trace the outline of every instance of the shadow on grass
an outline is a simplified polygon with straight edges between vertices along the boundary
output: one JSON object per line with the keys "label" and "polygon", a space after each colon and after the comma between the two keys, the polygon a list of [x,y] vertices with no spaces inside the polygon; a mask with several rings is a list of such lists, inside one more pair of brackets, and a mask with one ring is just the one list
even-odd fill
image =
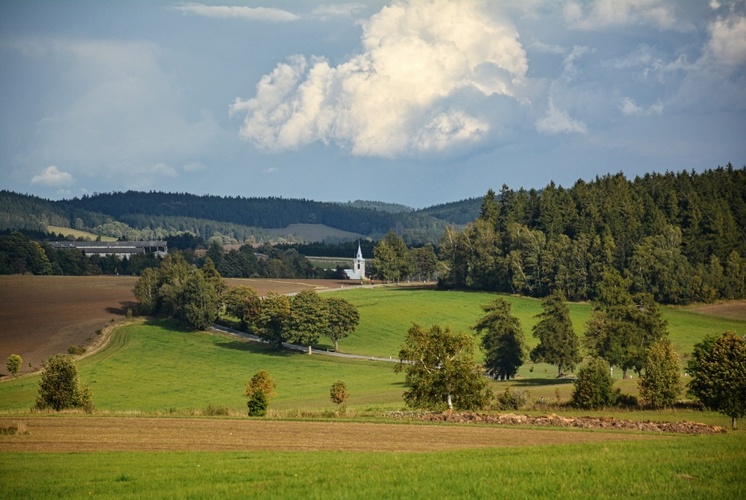
{"label": "shadow on grass", "polygon": [[108,313],[121,316],[125,316],[127,314],[127,310],[135,311],[136,309],[137,303],[133,301],[119,301],[120,307],[106,307],[105,309]]}
{"label": "shadow on grass", "polygon": [[511,381],[512,386],[523,387],[533,387],[544,386],[563,385],[572,384],[573,379],[561,378],[531,378],[529,379],[515,379]]}
{"label": "shadow on grass", "polygon": [[231,349],[256,354],[261,354],[276,357],[289,357],[297,355],[304,355],[300,352],[282,348],[277,348],[268,344],[258,343],[258,342],[235,340],[227,340],[216,343],[216,346],[227,349]]}

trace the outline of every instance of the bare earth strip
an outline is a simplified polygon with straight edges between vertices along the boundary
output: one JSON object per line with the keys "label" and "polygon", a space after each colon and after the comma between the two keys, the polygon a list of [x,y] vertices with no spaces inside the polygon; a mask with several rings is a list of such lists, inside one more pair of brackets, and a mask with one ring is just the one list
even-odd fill
{"label": "bare earth strip", "polygon": [[[9,354],[19,354],[23,360],[22,374],[40,369],[42,361],[54,354],[66,352],[70,346],[87,345],[98,340],[96,331],[110,324],[112,320],[123,318],[128,308],[135,308],[135,300],[132,291],[137,281],[137,277],[111,276],[94,276],[90,277],[13,275],[0,277],[0,359],[5,360]],[[226,279],[230,286],[243,285],[252,287],[261,295],[265,295],[270,291],[289,293],[310,289],[321,291],[354,286],[354,282],[333,280],[245,279]],[[8,375],[4,361],[0,366],[0,376]]]}
{"label": "bare earth strip", "polygon": [[668,438],[659,434],[626,432],[591,432],[576,430],[515,429],[483,425],[456,426],[342,422],[317,422],[233,419],[88,417],[67,416],[63,417],[0,418],[0,427],[22,424],[28,433],[13,435],[0,435],[0,452],[84,452],[107,451],[248,451],[252,450],[297,451],[424,452],[482,448],[570,444]]}
{"label": "bare earth strip", "polygon": [[735,300],[727,302],[705,305],[690,309],[692,311],[702,314],[726,318],[738,320],[746,321],[746,300]]}

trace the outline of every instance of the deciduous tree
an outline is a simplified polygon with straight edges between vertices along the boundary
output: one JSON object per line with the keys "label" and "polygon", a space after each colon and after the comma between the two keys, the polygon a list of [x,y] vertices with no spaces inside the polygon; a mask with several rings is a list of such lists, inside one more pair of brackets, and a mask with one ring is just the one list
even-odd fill
{"label": "deciduous tree", "polygon": [[328,333],[328,324],[327,303],[318,293],[312,290],[304,290],[295,295],[291,299],[291,309],[287,329],[287,337],[290,342],[308,346],[308,355],[312,352],[311,345],[318,340],[320,336]]}
{"label": "deciduous tree", "polygon": [[687,370],[692,377],[689,383],[689,393],[701,401],[706,407],[720,412],[731,417],[733,429],[737,427],[737,418],[742,418],[746,413],[746,339],[737,335],[734,331],[728,331],[716,338],[710,337],[695,345]]}
{"label": "deciduous tree", "polygon": [[334,349],[338,352],[338,344],[339,340],[354,332],[358,325],[360,317],[357,308],[345,299],[337,297],[331,297],[326,300],[328,326],[326,334],[334,343]]}
{"label": "deciduous tree", "polygon": [[673,349],[671,342],[667,339],[662,339],[648,347],[643,366],[644,372],[638,380],[638,387],[640,395],[649,405],[655,408],[663,408],[672,406],[677,400],[682,391],[681,376],[681,368],[679,357]]}
{"label": "deciduous tree", "polygon": [[271,291],[261,302],[260,310],[257,319],[258,334],[265,340],[279,348],[286,339],[288,326],[291,310],[291,303],[289,297]]}
{"label": "deciduous tree", "polygon": [[405,382],[409,389],[403,395],[406,404],[413,408],[440,409],[445,408],[463,410],[478,409],[484,407],[492,397],[481,369],[474,361],[474,350],[472,338],[465,334],[452,333],[449,329],[434,325],[428,330],[416,324],[413,324],[399,353],[400,363],[394,367],[397,372],[404,370],[406,375]]}

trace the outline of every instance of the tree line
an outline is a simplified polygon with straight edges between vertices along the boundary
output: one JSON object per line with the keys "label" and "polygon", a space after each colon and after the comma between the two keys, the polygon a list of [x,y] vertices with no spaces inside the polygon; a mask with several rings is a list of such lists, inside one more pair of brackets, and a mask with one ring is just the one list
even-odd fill
{"label": "tree line", "polygon": [[483,200],[479,217],[462,231],[450,227],[444,232],[440,247],[440,283],[442,287],[490,290],[540,297],[560,290],[569,300],[588,300],[597,298],[604,273],[613,269],[632,281],[632,291],[651,294],[657,302],[674,304],[746,297],[746,168],[736,169],[729,165],[698,174],[693,172],[647,174],[630,181],[623,174],[607,175],[590,182],[578,181],[570,190],[550,184],[541,191],[512,190],[504,185],[499,194],[489,190]]}
{"label": "tree line", "polygon": [[284,342],[306,345],[311,351],[311,345],[324,335],[333,341],[337,350],[339,340],[354,332],[359,322],[359,315],[356,308],[344,299],[336,297],[324,298],[312,290],[305,290],[290,297],[274,293],[260,299],[255,291],[247,286],[230,287],[225,284],[220,273],[208,256],[201,268],[188,263],[179,252],[168,255],[157,268],[150,268],[143,271],[133,291],[138,305],[138,313],[148,315],[165,315],[179,320],[191,328],[199,330],[208,328],[223,314],[238,321],[238,328],[257,335],[279,348]]}

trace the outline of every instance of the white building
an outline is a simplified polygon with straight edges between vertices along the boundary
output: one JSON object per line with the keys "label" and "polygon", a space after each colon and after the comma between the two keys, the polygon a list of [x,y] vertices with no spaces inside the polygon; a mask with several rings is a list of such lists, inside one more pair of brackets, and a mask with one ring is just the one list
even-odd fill
{"label": "white building", "polygon": [[361,280],[365,279],[365,259],[363,258],[360,244],[359,244],[357,253],[354,259],[352,269],[345,269],[345,273],[349,279],[356,280]]}

